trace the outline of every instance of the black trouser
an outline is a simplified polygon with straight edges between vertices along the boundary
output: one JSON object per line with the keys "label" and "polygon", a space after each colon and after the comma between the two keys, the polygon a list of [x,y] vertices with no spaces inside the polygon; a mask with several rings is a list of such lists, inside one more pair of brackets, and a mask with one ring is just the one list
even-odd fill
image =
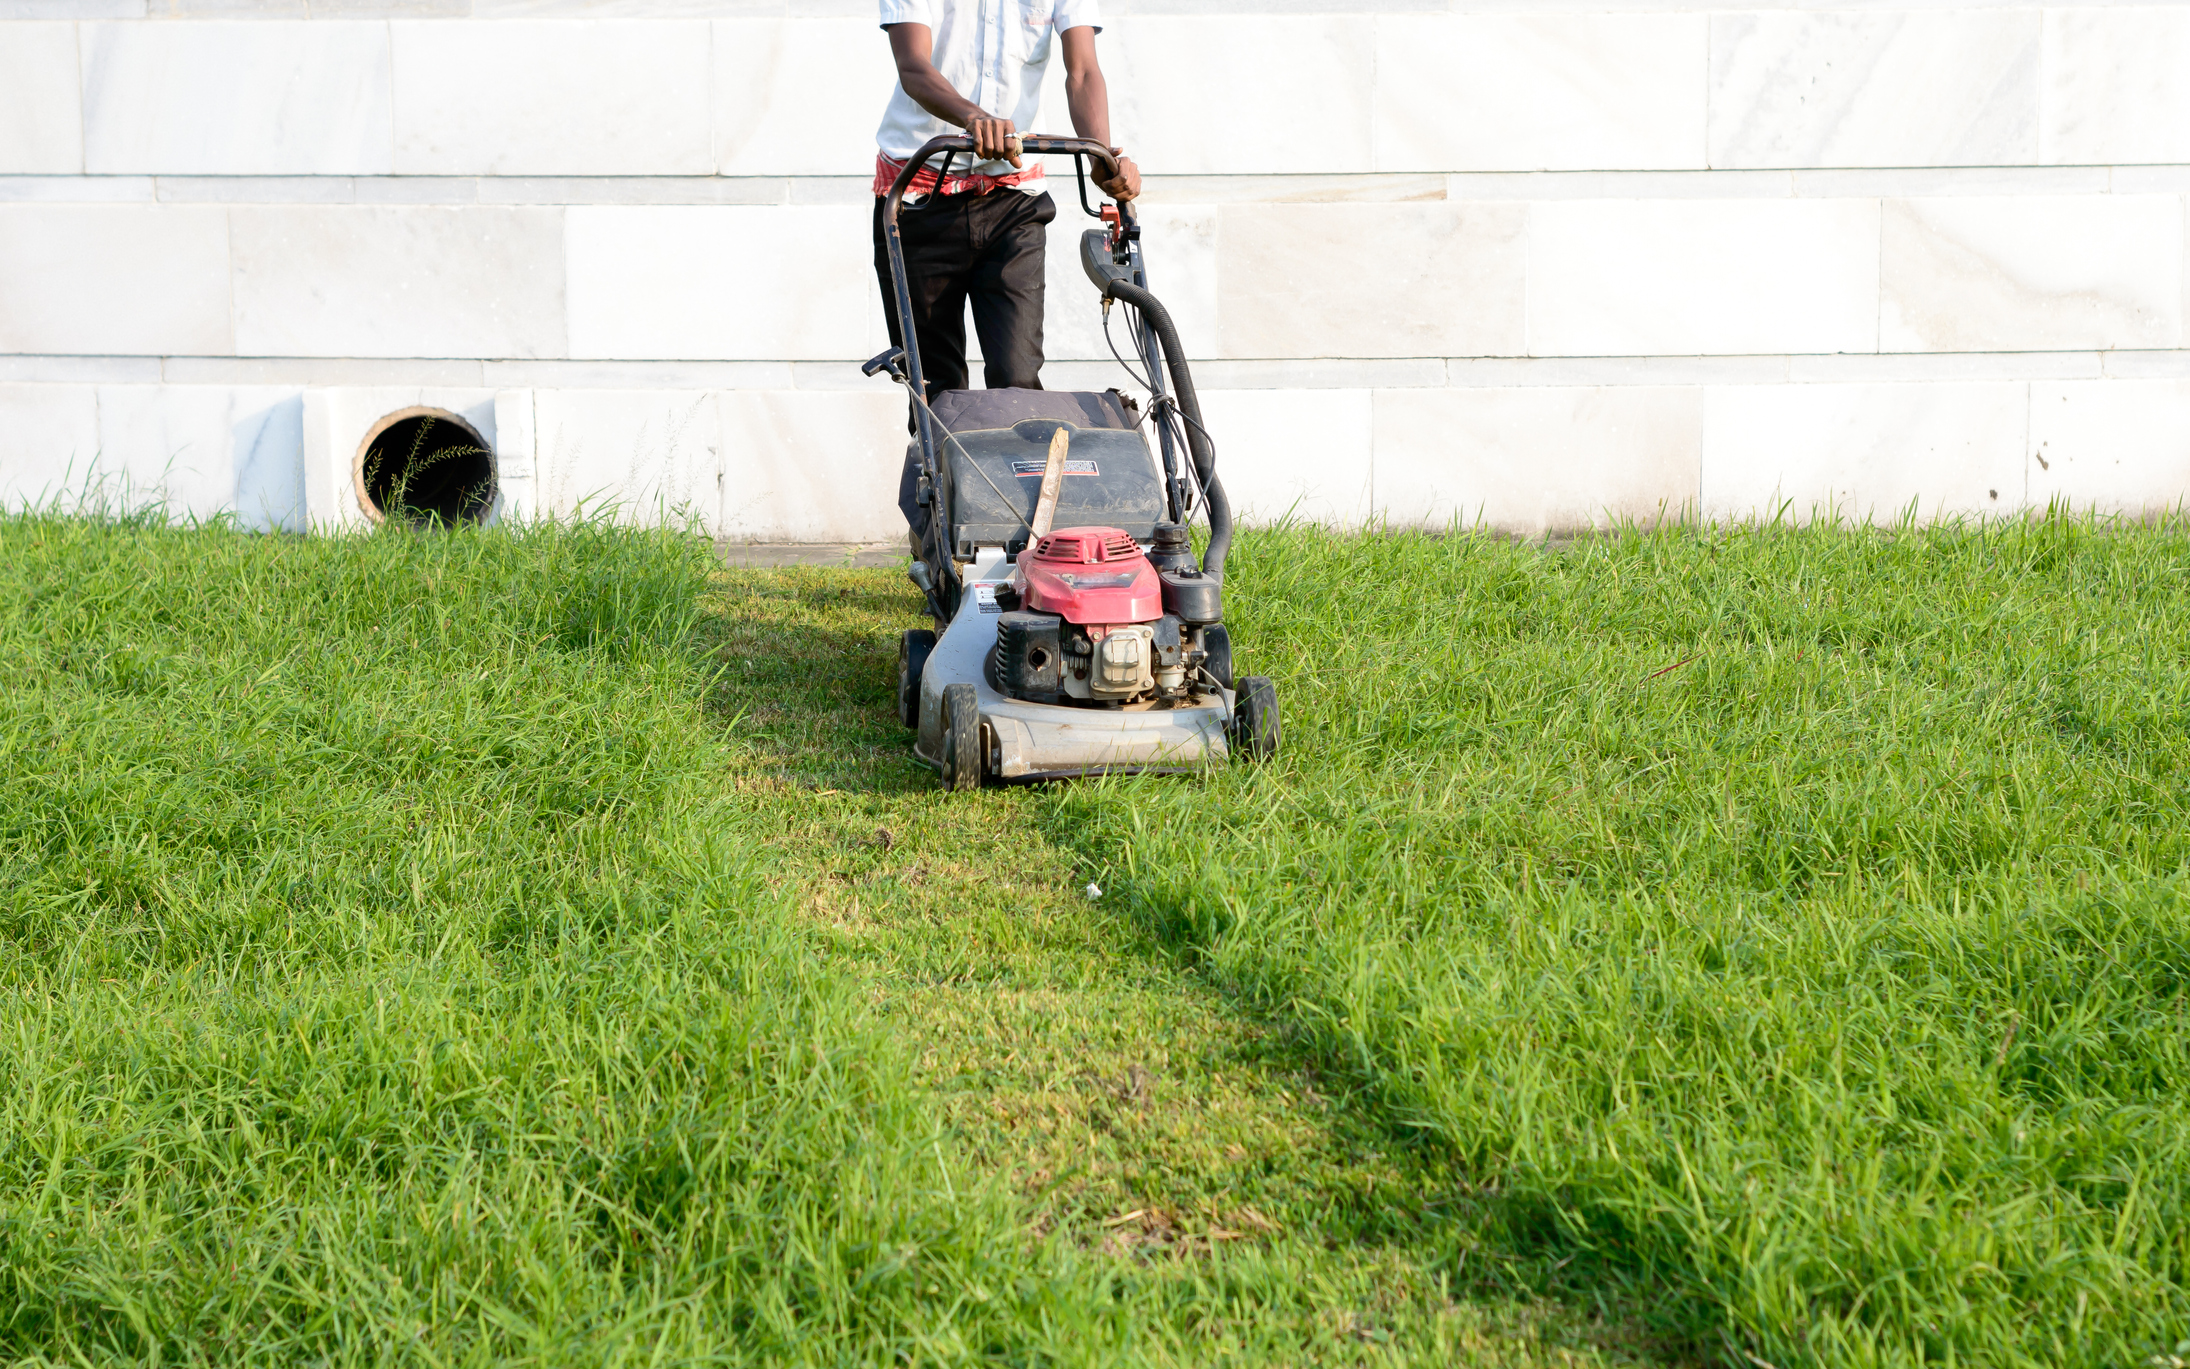
{"label": "black trouser", "polygon": [[[969,388],[964,319],[969,298],[984,358],[984,383],[987,388],[1041,388],[1046,231],[1057,212],[1049,194],[1031,195],[1008,187],[981,194],[932,195],[900,209],[899,226],[925,388],[929,399],[946,390]],[[874,257],[893,346],[904,345],[883,229],[883,197],[875,198]]]}
{"label": "black trouser", "polygon": [[[1046,229],[1056,216],[1056,205],[1047,192],[1034,196],[1008,187],[981,194],[932,195],[900,208],[899,229],[926,396],[931,400],[943,391],[969,388],[964,320],[969,298],[983,354],[985,388],[1042,388]],[[884,197],[876,197],[873,223],[874,255],[892,346],[904,346],[883,226]],[[917,453],[908,450],[899,497],[917,555],[927,532],[928,510],[916,505]],[[909,411],[908,432],[917,431]]]}

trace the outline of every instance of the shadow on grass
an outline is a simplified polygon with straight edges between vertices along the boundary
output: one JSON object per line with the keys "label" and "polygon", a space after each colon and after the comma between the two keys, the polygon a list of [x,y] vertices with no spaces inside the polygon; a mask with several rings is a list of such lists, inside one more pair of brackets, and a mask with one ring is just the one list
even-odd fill
{"label": "shadow on grass", "polygon": [[[1648,1270],[1609,1254],[1631,1243],[1628,1235],[1591,1210],[1592,1228],[1577,1231],[1574,1214],[1589,1207],[1508,1193],[1470,1170],[1446,1136],[1409,1120],[1406,1102],[1392,1098],[1350,1054],[1347,1042],[1317,1019],[1201,974],[1207,959],[1184,911],[1135,898],[1129,915],[1141,956],[1195,975],[1226,1014],[1243,1025],[1254,1048],[1238,1053],[1241,1065],[1293,1079],[1332,1102],[1332,1124],[1354,1154],[1392,1160],[1393,1181],[1341,1194],[1324,1234],[1359,1245],[1384,1245],[1430,1257],[1454,1299],[1542,1299],[1563,1307],[1589,1329],[1592,1343],[1662,1365],[1749,1364],[1716,1307],[1693,1295],[1704,1279],[1699,1271]],[[1060,812],[1047,824],[1048,835],[1091,872],[1105,863],[1101,834]]]}
{"label": "shadow on grass", "polygon": [[918,600],[886,571],[792,567],[727,571],[717,577],[713,596],[694,627],[693,646],[713,678],[704,705],[752,755],[762,773],[796,788],[901,795],[933,787],[932,773],[911,758],[909,735],[894,715],[897,634],[924,621],[911,612]]}

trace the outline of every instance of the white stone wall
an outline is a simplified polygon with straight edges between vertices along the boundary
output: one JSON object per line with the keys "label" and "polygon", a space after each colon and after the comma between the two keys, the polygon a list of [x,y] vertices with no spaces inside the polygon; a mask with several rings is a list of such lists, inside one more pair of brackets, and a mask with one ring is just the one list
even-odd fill
{"label": "white stone wall", "polygon": [[[1102,46],[1118,135],[1144,164],[1150,272],[1193,350],[1227,482],[1250,516],[1558,529],[1673,510],[1995,513],[2049,502],[2144,511],[2190,496],[2185,195],[2190,192],[2190,3],[2034,5],[1868,0],[1710,8],[1685,0],[1387,0],[1373,9],[1287,0],[1111,0]],[[267,527],[358,522],[347,466],[375,418],[414,402],[460,412],[496,446],[507,515],[617,503],[639,515],[687,509],[724,537],[855,541],[892,537],[902,401],[854,365],[884,345],[869,249],[871,136],[891,70],[864,0],[0,0],[0,501],[51,500],[120,489]],[[1050,385],[1118,384],[1072,250],[1081,223],[1064,179],[1052,256]],[[1057,71],[1041,125],[1068,132]]]}

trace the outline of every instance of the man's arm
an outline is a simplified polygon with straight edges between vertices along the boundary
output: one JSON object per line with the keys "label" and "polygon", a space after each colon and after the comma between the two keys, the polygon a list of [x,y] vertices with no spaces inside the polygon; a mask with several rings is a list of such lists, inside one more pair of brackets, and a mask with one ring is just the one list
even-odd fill
{"label": "man's arm", "polygon": [[[1111,147],[1106,83],[1096,55],[1096,29],[1090,25],[1070,28],[1061,35],[1066,69],[1066,94],[1071,119],[1077,135]],[[1123,157],[1121,149],[1113,146],[1112,151],[1119,154],[1119,175],[1111,181],[1097,181],[1104,191],[1120,201],[1135,198],[1140,192],[1140,173],[1130,158]]]}
{"label": "man's arm", "polygon": [[933,36],[929,26],[911,22],[885,25],[902,88],[912,99],[936,118],[966,129],[976,145],[976,154],[983,160],[1007,159],[1015,168],[1023,165],[1021,156],[1011,150],[1010,140],[1016,133],[1012,120],[993,116],[963,97],[933,65]]}

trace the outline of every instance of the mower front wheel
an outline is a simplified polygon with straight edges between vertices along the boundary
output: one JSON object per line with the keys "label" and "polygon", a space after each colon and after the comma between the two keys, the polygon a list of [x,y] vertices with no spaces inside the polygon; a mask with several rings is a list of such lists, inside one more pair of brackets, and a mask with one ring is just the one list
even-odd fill
{"label": "mower front wheel", "polygon": [[977,789],[982,782],[983,760],[977,695],[973,684],[961,682],[947,685],[943,697],[945,729],[941,748],[943,765],[942,776],[945,787],[956,792]]}
{"label": "mower front wheel", "polygon": [[936,633],[925,628],[905,631],[901,636],[897,683],[897,710],[902,724],[908,728],[918,728],[922,677],[926,663],[937,641]]}
{"label": "mower front wheel", "polygon": [[1266,677],[1243,677],[1238,683],[1233,722],[1233,743],[1246,758],[1258,762],[1274,758],[1279,746],[1281,731],[1275,683]]}

